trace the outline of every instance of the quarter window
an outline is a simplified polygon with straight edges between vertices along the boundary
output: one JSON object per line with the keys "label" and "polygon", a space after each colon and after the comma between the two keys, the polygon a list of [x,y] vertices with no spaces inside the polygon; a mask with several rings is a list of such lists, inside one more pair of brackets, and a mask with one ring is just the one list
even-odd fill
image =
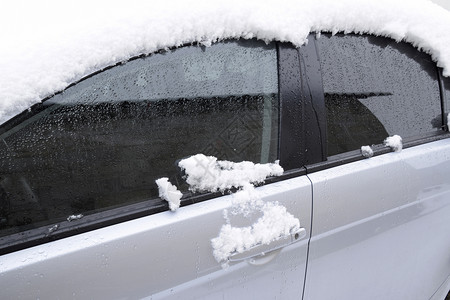
{"label": "quarter window", "polygon": [[5,124],[0,130],[0,236],[38,227],[65,220],[70,215],[89,214],[150,199],[150,204],[161,204],[155,179],[168,176],[173,184],[181,185],[176,160],[199,153],[233,161],[246,160],[265,163],[277,159],[278,123],[278,86],[276,49],[273,44],[254,41],[235,41],[216,44],[210,47],[189,46],[133,60],[100,73],[82,81],[63,92],[44,102],[33,116],[14,126]]}
{"label": "quarter window", "polygon": [[380,37],[353,35],[337,35],[333,36],[326,34],[317,40],[321,66],[327,113],[328,156],[358,149],[364,145],[381,144],[386,137],[392,135],[400,135],[404,140],[413,139],[440,131],[442,126],[439,88],[437,78],[437,70],[429,55],[419,52],[410,45],[405,43],[397,43],[392,40]]}

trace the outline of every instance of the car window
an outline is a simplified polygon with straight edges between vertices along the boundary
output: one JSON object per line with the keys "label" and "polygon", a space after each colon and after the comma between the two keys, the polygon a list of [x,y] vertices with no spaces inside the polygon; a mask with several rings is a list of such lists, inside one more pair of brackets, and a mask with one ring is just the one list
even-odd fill
{"label": "car window", "polygon": [[316,41],[319,52],[327,113],[327,132],[328,152],[329,156],[357,149],[365,145],[381,144],[386,137],[399,134],[403,139],[412,139],[426,135],[433,134],[441,129],[442,124],[441,119],[440,96],[436,68],[429,55],[419,52],[410,45],[381,37],[354,35],[334,35],[324,34]]}
{"label": "car window", "polygon": [[151,199],[156,204],[161,202],[155,180],[161,177],[168,177],[184,191],[176,162],[185,157],[199,153],[233,161],[273,162],[277,157],[278,129],[278,84],[276,47],[272,44],[251,40],[222,42],[208,47],[194,45],[139,58],[106,70],[88,78],[47,100],[33,116],[14,126],[4,124],[0,130],[0,236],[34,228],[65,220],[70,215],[89,214]]}

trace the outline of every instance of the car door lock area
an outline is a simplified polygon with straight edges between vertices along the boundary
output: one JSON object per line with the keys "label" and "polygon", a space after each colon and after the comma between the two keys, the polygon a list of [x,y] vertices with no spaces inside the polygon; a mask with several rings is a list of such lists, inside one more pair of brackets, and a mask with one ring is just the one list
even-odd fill
{"label": "car door lock area", "polygon": [[[256,260],[268,256],[275,257],[279,250],[283,248],[293,244],[303,239],[306,235],[306,228],[299,228],[299,229],[287,236],[282,236],[268,244],[263,244],[257,245],[248,249],[247,251],[240,253],[237,252],[230,255],[227,261],[231,263],[240,262],[245,260],[249,260],[249,263],[257,265],[258,264]],[[264,263],[268,263],[271,259],[269,260],[264,260]]]}

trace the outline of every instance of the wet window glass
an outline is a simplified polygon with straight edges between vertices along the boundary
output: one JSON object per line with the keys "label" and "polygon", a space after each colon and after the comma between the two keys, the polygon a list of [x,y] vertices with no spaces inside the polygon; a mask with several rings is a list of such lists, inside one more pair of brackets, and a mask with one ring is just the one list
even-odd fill
{"label": "wet window glass", "polygon": [[170,181],[184,190],[177,165],[178,160],[199,153],[216,156],[219,160],[266,162],[277,160],[278,120],[278,85],[276,51],[274,45],[253,41],[236,41],[216,44],[210,47],[190,46],[133,60],[88,78],[43,103],[33,116],[15,125],[6,124],[0,128],[0,236],[34,228],[65,220],[69,215],[88,214],[143,201],[159,204],[158,191],[155,180],[161,177],[169,177]]}
{"label": "wet window glass", "polygon": [[412,139],[440,131],[442,127],[439,89],[435,64],[429,56],[414,49],[411,45],[380,37],[353,35],[332,35],[322,35],[317,41],[320,56],[327,113],[328,156],[358,149],[365,145],[381,144],[387,136],[399,135],[405,140]]}

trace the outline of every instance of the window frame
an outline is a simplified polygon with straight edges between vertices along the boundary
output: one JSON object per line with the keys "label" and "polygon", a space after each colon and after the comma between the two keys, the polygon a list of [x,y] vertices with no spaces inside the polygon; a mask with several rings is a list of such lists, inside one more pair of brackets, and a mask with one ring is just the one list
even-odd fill
{"label": "window frame", "polygon": [[[447,104],[450,99],[447,99],[447,95],[450,95],[450,92],[446,92],[443,73],[443,69],[439,67],[438,68],[438,82],[440,91],[441,101],[441,110],[442,114],[443,130],[447,132],[450,130],[450,129],[448,125],[449,119],[448,121],[448,116],[447,114],[449,113],[448,109]],[[446,79],[450,82],[450,76]]]}
{"label": "window frame", "polygon": [[[315,66],[314,72],[317,74],[315,78],[306,78],[308,86],[314,88],[314,97],[313,101],[321,110],[321,119],[317,126],[323,126],[319,129],[327,131],[326,123],[327,124],[325,107],[324,90],[320,66],[318,51],[316,44],[316,33],[311,33],[308,37],[308,44],[299,48],[299,52],[300,58],[303,64],[310,67]],[[442,73],[442,69],[437,67],[436,63],[434,62],[436,70],[439,90],[442,119],[442,131],[437,131],[434,133],[429,133],[415,136],[403,140],[403,149],[448,138],[450,137],[449,129],[446,124],[446,99]],[[350,151],[327,157],[327,137],[321,139],[322,153],[326,153],[322,161],[311,163],[306,165],[307,174],[349,163],[365,159],[368,159],[362,155],[359,149]],[[376,156],[392,152],[390,148],[381,144],[377,144],[372,147],[373,152],[373,156]],[[316,55],[310,55],[314,51]],[[315,50],[307,49],[312,48]],[[370,36],[368,33],[366,36]]]}
{"label": "window frame", "polygon": [[[306,127],[305,123],[308,119],[304,118],[299,121],[293,121],[293,112],[304,115],[304,110],[307,110],[299,99],[302,92],[299,86],[299,80],[292,80],[294,73],[298,79],[300,74],[298,50],[291,44],[287,43],[273,42],[277,52],[278,92],[279,99],[278,120],[279,124],[278,145],[278,156],[285,171],[282,176],[268,178],[265,183],[272,183],[306,174],[304,153],[303,148],[298,148],[298,144]],[[0,237],[0,255],[9,253],[83,233],[169,210],[168,202],[161,200],[156,204],[154,199],[109,209],[84,216],[80,220],[56,222],[49,225]],[[4,129],[0,134],[37,115],[45,109],[43,102],[64,91],[64,89],[44,99],[39,103],[34,105],[29,109],[17,115],[3,124]],[[183,195],[180,207],[202,202],[223,196],[221,192],[195,194],[190,192]],[[107,67],[93,73],[69,85],[66,89],[98,74],[122,64],[122,62]],[[128,59],[132,61],[149,55],[140,55]],[[290,136],[296,136],[295,140],[291,140]],[[162,53],[165,51],[159,51],[154,54]],[[56,225],[56,230],[50,229]],[[296,90],[295,94],[290,92]],[[308,107],[311,110],[310,103]]]}

